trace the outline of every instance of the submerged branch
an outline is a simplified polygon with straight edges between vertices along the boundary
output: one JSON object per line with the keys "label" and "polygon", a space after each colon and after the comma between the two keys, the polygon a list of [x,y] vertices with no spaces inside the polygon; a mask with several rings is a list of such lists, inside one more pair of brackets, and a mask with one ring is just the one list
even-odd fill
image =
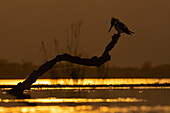
{"label": "submerged branch", "polygon": [[118,40],[120,36],[121,35],[115,34],[112,37],[112,39],[110,43],[106,46],[105,50],[102,55],[102,56],[99,57],[95,56],[91,58],[81,58],[77,56],[72,56],[66,53],[62,55],[58,55],[54,58],[52,60],[48,61],[44,64],[40,66],[38,70],[34,70],[28,77],[24,82],[20,83],[18,83],[15,87],[10,90],[9,89],[9,93],[17,96],[20,97],[23,95],[23,91],[26,89],[30,89],[33,83],[37,81],[36,80],[46,72],[52,68],[56,63],[62,61],[66,61],[77,64],[81,65],[90,66],[94,66],[98,67],[100,66],[111,59],[111,56],[109,55],[109,51],[111,51],[113,47],[114,47]]}

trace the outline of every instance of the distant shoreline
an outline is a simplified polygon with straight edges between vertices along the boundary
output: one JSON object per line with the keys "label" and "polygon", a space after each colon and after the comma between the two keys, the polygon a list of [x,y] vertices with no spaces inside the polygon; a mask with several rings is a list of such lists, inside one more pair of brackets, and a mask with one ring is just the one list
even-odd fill
{"label": "distant shoreline", "polygon": [[[75,79],[94,78],[102,78],[100,79],[109,78],[159,78],[157,79],[164,78],[170,78],[170,64],[166,64],[153,67],[151,63],[149,61],[148,63],[144,63],[141,67],[123,67],[103,65],[97,68],[93,67],[84,66],[76,65],[71,65],[69,66],[64,63],[58,64],[57,64],[50,70],[40,77],[40,79]],[[34,70],[38,69],[39,67],[39,65],[34,65],[34,64],[30,62],[22,63],[23,64],[15,63],[10,63],[5,60],[0,60],[0,79],[24,79]]]}

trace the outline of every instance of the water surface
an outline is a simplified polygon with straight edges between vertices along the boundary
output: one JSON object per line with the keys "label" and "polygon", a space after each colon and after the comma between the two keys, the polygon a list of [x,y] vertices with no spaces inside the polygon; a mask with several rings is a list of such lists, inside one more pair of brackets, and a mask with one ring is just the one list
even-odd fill
{"label": "water surface", "polygon": [[[71,88],[31,88],[31,90],[27,90],[23,93],[31,96],[31,98],[22,99],[18,99],[14,96],[10,95],[6,93],[6,89],[2,88],[0,90],[0,113],[42,113],[46,112],[51,113],[70,113],[68,112],[77,113],[85,113],[89,112],[89,113],[93,112],[98,113],[170,113],[170,88],[164,88],[160,87],[156,88],[150,88],[150,87],[142,89],[138,88],[139,89],[123,88],[109,88],[105,89],[101,88],[89,88],[73,87]],[[83,79],[85,80],[80,79],[76,80],[70,79],[60,79],[56,80],[50,79],[39,79],[35,84],[46,84],[51,85],[55,84],[66,85],[101,85],[132,84],[139,84],[144,83],[142,84],[155,83],[170,83],[170,79]],[[19,82],[23,82],[23,79],[8,79],[2,80],[0,80],[0,85],[15,85]]]}

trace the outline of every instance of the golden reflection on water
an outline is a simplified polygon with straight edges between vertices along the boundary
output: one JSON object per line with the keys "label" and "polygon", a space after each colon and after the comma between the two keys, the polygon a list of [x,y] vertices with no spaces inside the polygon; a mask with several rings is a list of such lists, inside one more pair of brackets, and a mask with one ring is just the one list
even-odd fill
{"label": "golden reflection on water", "polygon": [[0,101],[5,103],[12,102],[24,102],[39,103],[66,103],[70,102],[75,103],[83,103],[98,102],[145,102],[147,101],[143,99],[129,98],[125,98],[109,99],[95,99],[79,98],[61,98],[51,97],[49,98],[44,98],[28,99],[0,99]]}
{"label": "golden reflection on water", "polygon": [[[147,103],[147,100],[143,99],[133,98],[126,97],[128,98],[118,98],[108,99],[99,98],[95,99],[83,98],[62,98],[50,97],[46,98],[26,99],[12,99],[1,97],[0,100],[1,105],[4,107],[0,107],[0,113],[42,113],[46,112],[51,113],[66,113],[70,112],[77,113],[85,113],[89,112],[102,113],[110,113],[108,112],[117,113],[152,113],[150,112],[159,113],[170,113],[170,106],[143,106],[146,104],[144,104],[140,106],[135,106],[136,102]],[[60,79],[56,80],[48,79],[38,79],[35,84],[45,84],[49,85],[53,84],[68,85],[105,85],[126,84],[139,84],[144,83],[142,84],[153,83],[170,83],[170,79],[82,79],[78,79],[77,81],[72,79]],[[25,79],[1,79],[0,81],[0,85],[15,85],[19,82],[21,82]],[[76,103],[76,106],[57,106],[59,105],[53,106],[55,103]],[[25,106],[21,105],[24,103],[40,103],[45,106]],[[120,103],[127,103],[125,104],[129,105],[129,103],[133,103],[130,105],[134,105],[134,106],[130,106],[124,107],[116,106],[116,103],[122,104]],[[113,103],[112,106],[94,105],[95,101],[97,103]],[[70,89],[92,89],[94,88],[84,87],[80,88],[70,87]],[[35,88],[35,90],[42,90],[51,89],[49,88],[40,88],[42,89]],[[113,89],[120,89],[117,87],[106,87],[106,88]],[[57,89],[69,89],[69,87],[65,87],[63,88],[54,88]],[[143,94],[143,93],[142,89],[141,91],[139,89],[139,94]],[[50,103],[53,103],[52,106],[46,106]],[[148,88],[146,87],[141,87],[139,88],[143,89]],[[17,107],[7,107],[8,105],[10,106],[11,103],[11,106],[15,106]],[[86,103],[90,103],[90,105],[85,105],[85,102]],[[98,89],[105,89],[105,86],[101,88]],[[0,96],[4,96],[5,93],[2,92],[3,95]],[[129,89],[129,86],[124,89]],[[139,87],[132,87],[135,89]],[[154,87],[157,88],[163,88],[161,87]],[[80,103],[84,104],[84,105],[78,104]],[[147,87],[150,89],[152,87]]]}
{"label": "golden reflection on water", "polygon": [[[126,84],[140,84],[144,83],[142,84],[155,83],[170,83],[170,79],[130,79],[125,78],[121,79],[76,79],[78,80],[70,79],[38,79],[34,84],[34,85],[41,84],[52,85],[52,84],[69,85],[109,85]],[[15,85],[19,82],[21,82],[25,80],[23,79],[1,79],[0,81],[0,85]]]}
{"label": "golden reflection on water", "polygon": [[42,113],[46,112],[51,113],[71,113],[69,112],[76,113],[88,113],[86,112],[93,113],[91,112],[98,113],[130,113],[162,113],[169,113],[170,111],[170,106],[158,106],[160,105],[154,106],[138,106],[140,107],[135,106],[121,107],[114,106],[110,107],[104,106],[94,107],[90,105],[83,105],[81,106],[73,106],[75,107],[69,106],[38,106],[32,107],[28,106],[24,107],[8,107],[10,108],[4,107],[0,107],[0,113]]}

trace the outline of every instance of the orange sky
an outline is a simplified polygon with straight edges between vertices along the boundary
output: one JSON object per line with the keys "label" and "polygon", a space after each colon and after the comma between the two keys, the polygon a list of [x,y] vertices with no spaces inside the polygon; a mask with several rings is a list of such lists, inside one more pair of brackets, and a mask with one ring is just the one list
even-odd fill
{"label": "orange sky", "polygon": [[95,55],[101,55],[104,49],[107,44],[111,40],[110,38],[115,31],[113,29],[111,33],[107,33],[110,26],[110,20],[112,16],[118,18],[128,26],[130,30],[134,31],[136,35],[130,36],[124,34],[119,41],[115,48],[111,51],[112,59],[110,63],[111,65],[126,66],[139,66],[144,63],[142,62],[151,61],[153,65],[157,65],[170,63],[170,6],[169,8],[170,0],[7,0],[0,0],[0,53],[0,59],[7,59],[13,62],[21,62],[21,58],[27,61],[31,61],[35,63],[40,63],[41,59],[39,53],[41,46],[41,41],[45,41],[46,46],[51,56],[55,57],[54,50],[54,46],[53,42],[56,37],[61,47],[66,44],[66,31],[72,23],[75,23],[80,20],[84,22],[81,28],[80,41],[80,50],[86,53],[89,57]]}

